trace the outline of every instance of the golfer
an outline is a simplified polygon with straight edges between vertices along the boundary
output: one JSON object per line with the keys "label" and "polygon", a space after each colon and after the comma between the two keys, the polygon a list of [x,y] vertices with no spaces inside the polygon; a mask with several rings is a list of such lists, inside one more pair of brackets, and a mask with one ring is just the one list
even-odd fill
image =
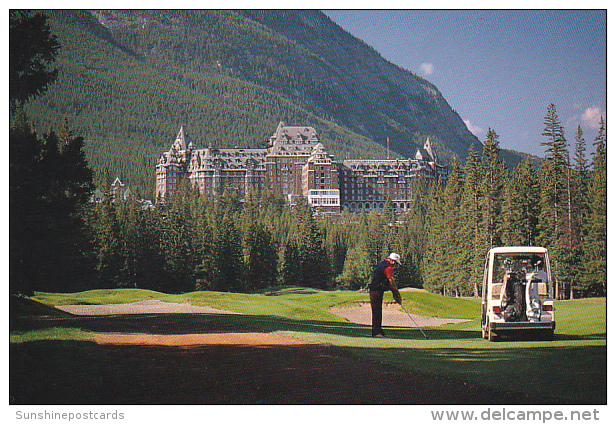
{"label": "golfer", "polygon": [[372,314],[372,337],[386,337],[382,327],[382,309],[383,295],[386,290],[391,290],[395,300],[398,304],[402,304],[402,300],[393,276],[393,269],[401,264],[400,257],[397,253],[391,253],[387,258],[377,265],[374,271],[372,281],[369,285],[370,295],[370,299]]}

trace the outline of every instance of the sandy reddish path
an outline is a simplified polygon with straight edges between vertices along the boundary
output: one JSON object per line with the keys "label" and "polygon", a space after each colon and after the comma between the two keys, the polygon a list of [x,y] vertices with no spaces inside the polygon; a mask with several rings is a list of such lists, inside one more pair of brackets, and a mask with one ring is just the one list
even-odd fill
{"label": "sandy reddish path", "polygon": [[257,346],[280,345],[304,345],[311,344],[302,341],[269,333],[223,333],[166,335],[134,333],[130,334],[122,333],[95,333],[95,341],[99,344],[132,345],[165,346],[184,346],[217,345]]}

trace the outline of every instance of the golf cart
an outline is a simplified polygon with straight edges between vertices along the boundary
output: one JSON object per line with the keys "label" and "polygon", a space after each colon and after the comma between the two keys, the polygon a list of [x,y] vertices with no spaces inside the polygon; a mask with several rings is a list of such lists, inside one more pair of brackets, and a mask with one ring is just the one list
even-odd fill
{"label": "golf cart", "polygon": [[482,289],[481,317],[482,337],[491,341],[497,340],[501,335],[523,332],[532,332],[547,340],[553,340],[555,325],[553,285],[547,248],[537,247],[521,246],[519,247],[503,247],[493,248],[487,253],[486,257]]}

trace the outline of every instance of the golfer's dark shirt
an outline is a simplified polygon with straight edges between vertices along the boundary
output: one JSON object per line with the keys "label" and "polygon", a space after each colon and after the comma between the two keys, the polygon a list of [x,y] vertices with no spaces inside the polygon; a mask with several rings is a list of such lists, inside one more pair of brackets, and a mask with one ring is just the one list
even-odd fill
{"label": "golfer's dark shirt", "polygon": [[378,264],[374,271],[372,281],[369,286],[370,291],[386,291],[390,289],[388,278],[393,276],[393,269],[390,262],[385,260]]}

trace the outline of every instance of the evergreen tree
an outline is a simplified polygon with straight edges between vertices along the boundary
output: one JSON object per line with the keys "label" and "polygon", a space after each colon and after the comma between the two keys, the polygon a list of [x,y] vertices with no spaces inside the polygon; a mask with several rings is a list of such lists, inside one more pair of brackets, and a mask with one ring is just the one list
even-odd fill
{"label": "evergreen tree", "polygon": [[39,235],[43,226],[40,222],[42,217],[41,213],[43,208],[40,204],[42,195],[38,182],[42,181],[43,175],[40,159],[42,152],[42,144],[37,135],[30,126],[24,112],[20,108],[9,134],[9,259],[9,278],[11,292],[18,292],[31,293],[37,287],[42,276],[37,273],[40,268],[37,263],[38,257],[42,251],[43,246],[38,243]]}
{"label": "evergreen tree", "polygon": [[297,242],[298,246],[299,264],[301,272],[300,284],[310,287],[325,287],[331,277],[330,265],[324,243],[325,239],[325,234],[318,226],[309,207],[304,205],[298,207],[296,213],[299,229]]}
{"label": "evergreen tree", "polygon": [[121,229],[122,239],[122,243],[121,250],[124,261],[124,265],[122,271],[122,285],[129,287],[137,287],[139,254],[140,249],[138,237],[139,229],[136,200],[130,199],[119,206],[119,221]]}
{"label": "evergreen tree", "polygon": [[563,239],[559,244],[559,257],[560,255],[559,271],[562,282],[563,291],[560,297],[565,298],[568,292],[570,298],[572,298],[576,279],[579,267],[579,255],[581,251],[577,210],[577,206],[573,203],[577,196],[572,183],[572,171],[568,151],[565,159],[567,163],[564,186],[564,211],[565,215],[563,223],[564,227]]}
{"label": "evergreen tree", "polygon": [[589,213],[586,222],[586,234],[584,254],[585,271],[583,284],[586,294],[593,295],[605,296],[607,292],[607,156],[605,124],[602,116],[599,132],[594,142],[595,150],[592,161],[592,173],[589,194]]}
{"label": "evergreen tree", "polygon": [[557,297],[560,298],[564,295],[565,281],[572,276],[566,274],[567,267],[564,261],[564,255],[568,249],[567,235],[569,211],[568,207],[569,203],[568,194],[568,160],[567,145],[562,126],[560,122],[554,105],[550,104],[544,121],[545,127],[542,134],[545,138],[541,145],[545,147],[545,159],[541,169],[541,199],[540,203],[541,209],[538,222],[539,232],[538,242],[551,251],[552,263],[552,270],[556,281]]}
{"label": "evergreen tree", "polygon": [[136,267],[136,282],[138,287],[156,290],[163,290],[167,282],[164,267],[165,262],[162,250],[162,240],[164,229],[162,216],[159,209],[140,209],[136,211],[137,213],[137,243],[138,255]]}
{"label": "evergreen tree", "polygon": [[540,192],[537,174],[534,166],[528,156],[526,159],[517,166],[507,186],[505,199],[504,201],[505,209],[503,213],[503,220],[505,224],[503,235],[504,245],[510,245],[531,246],[535,245],[538,234],[537,225],[537,219],[539,212]]}
{"label": "evergreen tree", "polygon": [[201,199],[195,203],[192,218],[194,231],[193,234],[193,246],[195,266],[196,290],[204,290],[213,287],[214,276],[215,272],[214,261],[215,242],[214,237],[214,225],[209,221],[213,218],[210,216],[211,211],[206,202]]}
{"label": "evergreen tree", "polygon": [[515,191],[515,180],[516,176],[514,172],[511,178],[506,181],[504,186],[502,210],[501,216],[502,224],[502,242],[504,246],[513,246],[522,245],[521,240],[524,236],[516,230],[516,222],[520,211],[517,209],[519,201],[517,194]]}
{"label": "evergreen tree", "polygon": [[467,159],[464,169],[464,179],[461,203],[461,209],[460,222],[461,226],[459,235],[461,244],[465,245],[459,265],[461,270],[468,278],[472,283],[472,292],[476,298],[479,294],[479,288],[483,273],[483,262],[486,252],[482,237],[481,225],[482,221],[482,192],[481,192],[483,176],[481,167],[478,155],[475,150],[473,145],[471,145],[468,152]]}
{"label": "evergreen tree", "polygon": [[368,255],[371,265],[376,266],[384,257],[388,256],[389,247],[387,246],[389,229],[385,220],[384,216],[379,214],[375,211],[372,211],[368,214],[363,216],[363,220],[364,230],[362,231],[363,237],[362,243],[365,250]]}
{"label": "evergreen tree", "polygon": [[249,227],[245,242],[246,286],[252,289],[262,289],[274,284],[277,279],[277,253],[271,235],[264,225],[258,222],[252,221]]}
{"label": "evergreen tree", "polygon": [[443,234],[442,245],[444,260],[443,266],[444,271],[441,277],[444,281],[444,288],[446,292],[458,296],[462,294],[469,295],[469,286],[468,275],[463,270],[462,265],[464,260],[463,253],[468,247],[459,239],[462,227],[460,209],[462,194],[462,179],[460,173],[460,168],[456,157],[454,160],[451,173],[449,176],[443,195],[444,204],[442,217],[444,226],[448,230]]}
{"label": "evergreen tree", "polygon": [[302,284],[302,277],[299,256],[299,250],[296,241],[292,239],[287,242],[284,249],[284,257],[282,269],[282,274],[283,284],[289,286],[293,286]]}
{"label": "evergreen tree", "polygon": [[47,87],[56,80],[58,73],[57,69],[48,69],[54,60],[60,47],[56,36],[51,33],[47,16],[41,13],[13,10],[9,17],[9,94],[11,111],[15,112],[18,106],[46,91]]}
{"label": "evergreen tree", "polygon": [[563,201],[567,163],[566,158],[566,143],[562,126],[557,115],[555,106],[550,103],[544,123],[545,127],[542,135],[548,139],[540,144],[545,147],[545,159],[541,169],[542,189],[542,200],[539,220],[540,238],[540,243],[549,248],[555,248],[563,236],[564,228],[562,224],[564,212]]}
{"label": "evergreen tree", "polygon": [[423,283],[422,276],[420,271],[426,244],[426,218],[429,201],[427,191],[427,185],[422,177],[413,180],[413,201],[410,209],[403,215],[404,225],[404,232],[399,238],[398,242],[399,246],[394,248],[394,251],[398,252],[402,255],[403,261],[402,267],[398,268],[398,272],[400,275],[400,286],[404,286],[406,281],[410,287],[422,287]]}
{"label": "evergreen tree", "polygon": [[[586,144],[581,127],[578,124],[578,129],[576,135],[575,147],[574,154],[574,168],[579,174],[582,183],[587,183],[584,177],[587,177],[588,169],[588,165],[586,155]],[[582,190],[583,195],[587,190]]]}
{"label": "evergreen tree", "polygon": [[444,198],[442,190],[442,184],[440,178],[431,191],[431,202],[428,211],[427,227],[428,231],[426,246],[426,251],[423,260],[422,270],[425,289],[431,292],[445,294],[445,282],[443,276],[446,271],[445,263],[448,259],[445,254],[445,235],[448,230],[444,218]]}
{"label": "evergreen tree", "polygon": [[588,218],[589,210],[588,197],[589,177],[589,173],[586,155],[586,146],[582,128],[578,125],[578,129],[576,135],[574,151],[574,163],[571,171],[571,178],[570,182],[572,190],[572,197],[571,201],[575,239],[574,248],[571,253],[573,265],[573,279],[571,284],[570,297],[572,300],[576,291],[579,293],[584,291],[583,283],[584,279],[585,268],[583,260],[584,252],[585,226],[584,224]]}
{"label": "evergreen tree", "polygon": [[96,268],[99,274],[99,287],[114,288],[119,286],[121,280],[122,270],[125,264],[121,249],[122,243],[120,229],[115,208],[110,196],[106,195],[101,203],[97,205],[97,225],[98,229],[97,233],[98,249],[97,259],[98,259]]}
{"label": "evergreen tree", "polygon": [[499,137],[494,130],[489,128],[483,150],[482,159],[483,179],[481,185],[482,197],[481,208],[483,213],[482,222],[482,228],[485,246],[486,251],[493,247],[501,245],[502,223],[499,218],[501,213],[502,206],[504,185],[506,177],[506,169],[503,161],[500,157]]}
{"label": "evergreen tree", "polygon": [[247,289],[244,284],[244,266],[241,236],[232,216],[224,215],[217,224],[214,233],[215,246],[213,258],[214,271],[213,274],[212,289],[217,291],[238,292],[243,292]]}
{"label": "evergreen tree", "polygon": [[344,266],[348,250],[348,236],[343,226],[336,222],[332,222],[330,223],[326,223],[327,227],[326,238],[325,243],[328,256],[331,266],[332,276],[337,277],[342,273]]}
{"label": "evergreen tree", "polygon": [[195,258],[193,254],[192,226],[189,203],[185,193],[179,190],[167,206],[165,211],[166,215],[164,222],[164,230],[162,240],[162,251],[165,257],[165,272],[167,280],[164,291],[175,293],[180,293],[194,290],[195,286],[194,269],[195,271]]}
{"label": "evergreen tree", "polygon": [[52,130],[41,139],[31,128],[25,113],[19,108],[9,135],[9,150],[10,260],[11,290],[29,293],[36,287],[40,290],[72,291],[84,287],[84,283],[90,279],[92,270],[89,255],[90,243],[81,214],[92,186],[92,174],[84,160],[79,160],[82,144],[76,143],[70,152],[60,152],[58,138]]}
{"label": "evergreen tree", "polygon": [[338,280],[343,288],[355,290],[366,287],[371,280],[373,270],[373,266],[366,251],[361,245],[357,245],[348,251],[344,265],[343,271]]}

